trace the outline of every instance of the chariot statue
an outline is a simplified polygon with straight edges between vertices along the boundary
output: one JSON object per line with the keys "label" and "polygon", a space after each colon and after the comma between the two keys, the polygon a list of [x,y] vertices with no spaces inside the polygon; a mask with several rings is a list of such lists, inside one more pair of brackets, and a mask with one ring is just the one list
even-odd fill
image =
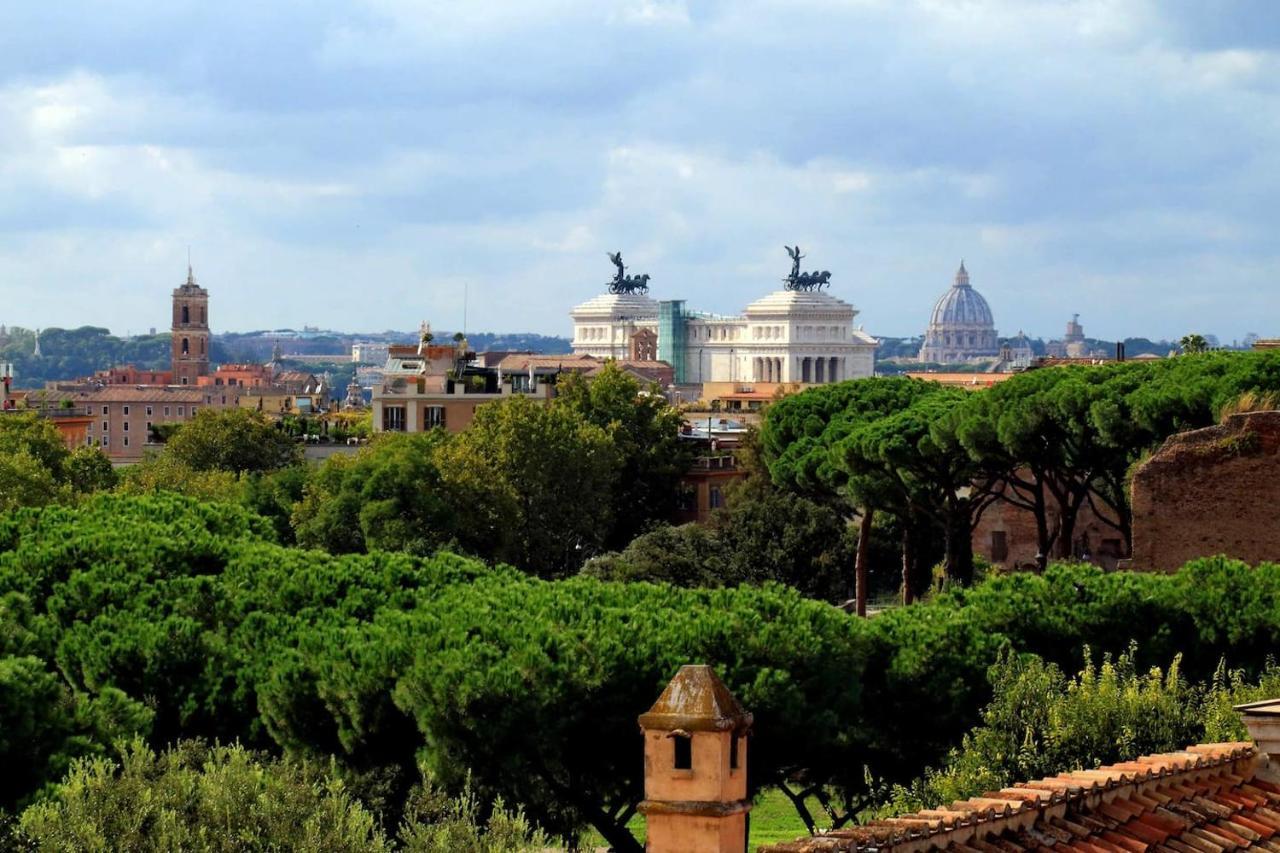
{"label": "chariot statue", "polygon": [[796,247],[784,246],[792,262],[792,268],[790,274],[783,280],[787,290],[796,291],[817,291],[830,286],[831,272],[825,271],[800,272],[800,262],[804,257],[798,244]]}
{"label": "chariot statue", "polygon": [[619,251],[607,253],[610,260],[617,269],[614,278],[609,282],[608,287],[609,292],[615,294],[646,294],[648,290],[648,282],[651,277],[648,273],[634,276],[626,276],[626,268],[622,259],[622,255]]}

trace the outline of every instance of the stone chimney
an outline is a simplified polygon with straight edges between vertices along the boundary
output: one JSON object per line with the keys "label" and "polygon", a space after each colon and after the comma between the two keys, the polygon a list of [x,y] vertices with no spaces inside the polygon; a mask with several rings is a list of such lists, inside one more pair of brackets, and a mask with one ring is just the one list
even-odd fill
{"label": "stone chimney", "polygon": [[638,718],[645,744],[645,800],[639,808],[647,820],[648,853],[745,853],[751,804],[747,796],[747,736],[753,720],[709,666],[701,665],[683,666],[650,710]]}
{"label": "stone chimney", "polygon": [[1263,760],[1258,773],[1273,782],[1280,782],[1280,699],[1272,699],[1235,706],[1235,710],[1241,713],[1248,732]]}

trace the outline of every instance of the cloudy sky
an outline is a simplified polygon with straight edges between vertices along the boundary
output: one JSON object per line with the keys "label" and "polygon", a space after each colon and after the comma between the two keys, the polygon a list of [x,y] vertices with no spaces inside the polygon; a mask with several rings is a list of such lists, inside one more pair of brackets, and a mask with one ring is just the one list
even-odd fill
{"label": "cloudy sky", "polygon": [[212,290],[215,331],[310,325],[357,330],[459,327],[467,287],[470,330],[568,332],[567,309],[600,291],[612,273],[605,251],[621,249],[633,271],[651,273],[654,295],[730,313],[774,288],[789,267],[783,244],[801,243],[810,266],[833,271],[833,292],[857,305],[870,333],[918,334],[962,256],[1004,333],[1058,334],[1073,311],[1091,336],[1280,333],[1280,5],[1273,0],[520,0],[166,0],[10,0],[0,6],[0,322],[30,326],[95,324],[134,333],[167,323],[167,292],[184,278],[188,244],[200,282]]}

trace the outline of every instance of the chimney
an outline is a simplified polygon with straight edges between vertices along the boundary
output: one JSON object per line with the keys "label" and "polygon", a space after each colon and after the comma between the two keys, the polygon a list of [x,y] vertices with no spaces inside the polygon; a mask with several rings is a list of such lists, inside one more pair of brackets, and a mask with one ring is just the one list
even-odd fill
{"label": "chimney", "polygon": [[745,853],[751,805],[747,795],[747,737],[753,720],[709,666],[683,666],[650,710],[638,718],[644,737],[644,768],[645,800],[639,808],[647,820],[647,853]]}
{"label": "chimney", "polygon": [[1263,757],[1263,764],[1260,769],[1273,781],[1280,781],[1280,699],[1272,699],[1235,706],[1235,710],[1241,714],[1250,737]]}

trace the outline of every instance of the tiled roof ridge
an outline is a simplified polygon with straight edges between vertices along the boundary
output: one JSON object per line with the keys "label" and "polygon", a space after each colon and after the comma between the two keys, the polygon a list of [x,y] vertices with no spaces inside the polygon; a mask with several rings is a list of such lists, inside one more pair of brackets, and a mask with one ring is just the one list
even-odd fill
{"label": "tiled roof ridge", "polygon": [[[1191,745],[1185,750],[1147,756],[1094,769],[1072,771],[1033,781],[1023,782],[946,806],[885,819],[792,842],[759,848],[762,853],[850,853],[854,851],[923,851],[950,848],[965,853],[995,853],[1012,850],[1013,844],[988,844],[983,840],[1010,830],[1035,834],[1033,828],[1043,817],[1061,824],[1069,807],[1108,803],[1138,795],[1155,784],[1161,788],[1171,787],[1187,794],[1202,809],[1212,814],[1211,804],[1194,793],[1206,771],[1220,770],[1257,757],[1258,751],[1251,741]],[[1057,844],[1047,836],[1039,841],[1039,850],[1085,850],[1094,853],[1110,853],[1115,850],[1139,853],[1131,846],[1112,838],[1110,846]],[[1220,843],[1218,847],[1189,845],[1194,853],[1216,853],[1250,845]],[[1259,781],[1252,782],[1275,795],[1275,810],[1280,813],[1280,789]],[[1276,833],[1280,841],[1280,820],[1276,820]],[[1179,784],[1195,780],[1195,786]]]}

